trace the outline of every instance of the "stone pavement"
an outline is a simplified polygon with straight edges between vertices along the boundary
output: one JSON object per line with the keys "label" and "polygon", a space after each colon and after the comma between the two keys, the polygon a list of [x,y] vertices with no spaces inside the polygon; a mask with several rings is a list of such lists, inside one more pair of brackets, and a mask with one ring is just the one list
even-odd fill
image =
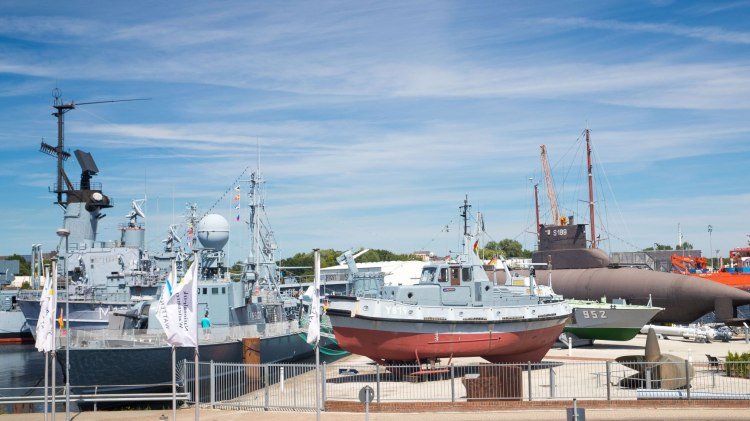
{"label": "stone pavement", "polygon": [[[676,420],[687,421],[710,420],[746,420],[750,417],[748,409],[715,409],[707,408],[673,409],[658,408],[648,409],[612,409],[586,410],[586,420]],[[412,421],[427,421],[448,420],[452,421],[515,420],[566,420],[565,410],[524,410],[508,411],[419,413],[380,414],[376,413],[369,414],[369,421],[401,421],[407,417]],[[312,412],[282,412],[201,410],[200,419],[204,421],[244,421],[248,420],[269,421],[314,421],[317,415]],[[75,414],[74,421],[159,421],[162,415],[171,419],[171,410],[153,410],[149,411],[104,411]],[[321,420],[331,421],[365,420],[365,413],[322,413]],[[43,414],[18,414],[16,415],[0,415],[0,421],[43,421]],[[178,413],[177,421],[188,421],[194,419],[194,411],[190,409],[180,409]],[[64,420],[65,414],[57,414],[57,420]]]}

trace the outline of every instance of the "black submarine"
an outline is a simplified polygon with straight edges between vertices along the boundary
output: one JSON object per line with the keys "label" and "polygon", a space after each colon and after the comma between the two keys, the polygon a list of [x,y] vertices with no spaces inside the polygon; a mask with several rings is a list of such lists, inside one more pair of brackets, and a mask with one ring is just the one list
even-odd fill
{"label": "black submarine", "polygon": [[597,300],[603,298],[622,298],[633,304],[658,306],[665,309],[654,317],[653,321],[663,323],[690,323],[711,312],[715,313],[716,321],[731,324],[739,324],[744,320],[737,317],[737,307],[750,303],[750,293],[745,291],[708,280],[690,276],[621,266],[611,263],[608,255],[600,249],[587,247],[586,224],[539,225],[539,250],[532,254],[532,263],[547,264],[547,269],[537,270],[537,283],[549,284],[548,270],[552,269],[552,286],[555,292],[567,298]]}
{"label": "black submarine", "polygon": [[[549,284],[551,278],[553,290],[567,298],[591,300],[623,298],[632,304],[657,306],[665,308],[651,320],[662,323],[690,323],[713,311],[716,321],[728,324],[740,324],[745,320],[737,317],[737,307],[750,303],[750,293],[745,291],[708,280],[690,276],[621,266],[612,263],[605,252],[597,248],[594,204],[593,177],[590,131],[587,127],[584,131],[587,158],[589,218],[591,229],[590,243],[586,241],[586,224],[573,224],[573,218],[560,217],[545,145],[541,146],[541,160],[552,219],[556,224],[546,225],[540,224],[538,189],[535,184],[536,221],[538,246],[532,257],[532,263],[547,264],[546,270],[537,270],[538,283]],[[554,269],[552,277],[548,277],[548,271]]]}

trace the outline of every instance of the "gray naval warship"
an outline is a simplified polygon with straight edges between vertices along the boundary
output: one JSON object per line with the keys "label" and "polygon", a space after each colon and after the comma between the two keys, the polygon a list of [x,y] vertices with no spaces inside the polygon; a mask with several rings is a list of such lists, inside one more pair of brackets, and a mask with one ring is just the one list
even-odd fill
{"label": "gray naval warship", "polygon": [[[101,185],[91,179],[100,172],[90,153],[76,149],[74,154],[81,168],[80,183],[71,182],[64,168],[64,163],[71,155],[64,149],[63,114],[82,104],[64,103],[57,94],[53,105],[58,123],[58,146],[42,143],[41,151],[57,159],[57,182],[50,190],[58,197],[56,202],[64,211],[64,227],[69,236],[58,245],[59,293],[57,314],[64,310],[67,302],[70,308],[67,338],[60,338],[58,351],[62,351],[69,340],[71,386],[83,393],[96,388],[98,392],[168,390],[171,383],[171,349],[154,314],[155,301],[174,260],[179,271],[186,270],[190,253],[183,248],[175,226],[170,226],[163,250],[153,253],[145,249],[145,228],[139,220],[145,218],[140,201],[133,201],[125,223],[120,225],[120,240],[97,241],[98,221],[105,216],[101,211],[113,207],[114,201],[103,192]],[[190,207],[187,226],[197,239],[189,245],[200,263],[199,314],[208,313],[212,324],[210,334],[200,337],[200,361],[243,362],[243,338],[255,338],[257,362],[269,363],[306,358],[314,351],[305,341],[302,308],[298,299],[283,295],[279,288],[279,272],[274,255],[276,248],[272,233],[266,227],[261,175],[258,169],[249,179],[250,213],[248,225],[252,239],[252,250],[245,263],[239,281],[230,281],[223,248],[228,239],[229,225],[221,215],[209,214],[198,218],[195,206]],[[34,334],[39,311],[39,292],[31,291],[19,296],[18,302]],[[177,348],[177,359],[192,358],[192,348]],[[58,352],[58,361],[65,368],[65,352]],[[329,346],[333,341],[322,337],[321,346]]]}
{"label": "gray naval warship", "polygon": [[[73,102],[64,103],[56,90],[54,106],[58,130],[56,147],[42,141],[40,151],[57,159],[57,181],[50,189],[56,196],[55,202],[63,211],[63,229],[57,232],[68,236],[61,238],[58,246],[59,290],[57,314],[64,313],[67,304],[70,314],[63,314],[72,330],[105,329],[109,323],[109,315],[117,311],[126,311],[136,303],[154,298],[165,272],[165,262],[176,257],[175,252],[168,252],[159,259],[150,257],[144,248],[145,228],[137,219],[145,217],[140,207],[141,201],[132,201],[132,210],[127,216],[127,222],[119,225],[120,240],[102,241],[97,238],[98,222],[106,216],[103,211],[113,207],[115,201],[103,192],[101,183],[91,180],[100,172],[91,154],[81,150],[75,150],[73,154],[81,167],[80,182],[72,182],[65,170],[64,163],[72,156],[64,147],[64,115],[78,105]],[[34,334],[40,307],[38,290],[21,292],[18,297],[18,304],[29,326]]]}

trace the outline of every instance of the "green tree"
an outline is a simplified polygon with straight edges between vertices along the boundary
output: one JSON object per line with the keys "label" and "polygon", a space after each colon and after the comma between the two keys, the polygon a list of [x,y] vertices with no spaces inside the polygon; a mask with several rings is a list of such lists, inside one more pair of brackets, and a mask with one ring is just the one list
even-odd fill
{"label": "green tree", "polygon": [[526,258],[531,257],[532,252],[524,249],[521,243],[512,239],[503,239],[498,242],[492,241],[488,242],[483,249],[484,253],[480,252],[480,256],[484,255],[486,257],[492,256],[498,254],[502,255],[507,258],[519,257]]}
{"label": "green tree", "polygon": [[27,290],[31,289],[31,285],[28,281],[24,281],[22,284],[20,289],[23,290]]}
{"label": "green tree", "polygon": [[681,244],[676,246],[676,250],[691,250],[693,249],[693,245],[690,243],[686,241],[685,241]]}
{"label": "green tree", "polygon": [[15,260],[19,261],[19,276],[30,276],[30,263],[23,257],[14,253],[13,255],[7,257],[6,260]]}

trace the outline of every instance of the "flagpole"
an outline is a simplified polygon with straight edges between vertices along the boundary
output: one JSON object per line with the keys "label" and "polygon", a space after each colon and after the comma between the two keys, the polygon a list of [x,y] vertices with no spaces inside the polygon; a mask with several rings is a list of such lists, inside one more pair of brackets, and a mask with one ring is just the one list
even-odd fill
{"label": "flagpole", "polygon": [[45,352],[45,361],[44,384],[44,421],[48,421],[48,397],[49,389],[48,391],[49,383],[48,379],[49,363],[49,352]]}
{"label": "flagpole", "polygon": [[176,347],[172,345],[172,402],[172,406],[173,420],[176,420],[176,362]]}
{"label": "flagpole", "polygon": [[[318,332],[317,338],[315,344],[315,358],[316,364],[315,387],[316,417],[316,421],[320,421],[321,417],[320,381],[320,372],[319,349],[320,333]],[[314,290],[313,299],[318,302],[311,302],[311,306],[319,306],[320,296],[319,298],[320,284],[320,249],[314,249]],[[319,310],[314,316],[320,318]],[[320,328],[318,324],[318,329]]]}
{"label": "flagpole", "polygon": [[[51,367],[51,380],[52,386],[51,390],[52,394],[51,404],[51,421],[55,421],[56,415],[56,360],[57,338],[55,325],[56,321],[52,320],[51,328],[52,336],[52,347],[51,354],[52,352]],[[58,282],[57,275],[57,264],[54,259],[52,262],[52,283],[51,287],[55,289],[53,295],[55,299],[55,303],[52,307],[53,311],[56,315],[58,292],[57,287]]]}
{"label": "flagpole", "polygon": [[55,421],[56,415],[56,351],[53,350],[52,353],[51,378],[52,387],[51,390],[52,394],[51,399],[51,421]]}
{"label": "flagpole", "polygon": [[[195,389],[196,393],[195,404],[195,421],[200,421],[200,411],[199,404],[200,400],[199,387],[199,376],[200,372],[199,359],[199,341],[197,324],[198,326],[198,314],[197,301],[192,301],[193,309],[193,313],[194,317],[193,324],[195,328],[195,348],[194,352],[195,368]],[[193,290],[192,299],[196,300],[198,277],[197,273],[194,273],[193,285],[192,286]],[[198,253],[194,251],[194,261],[193,265],[197,265],[198,257]]]}

